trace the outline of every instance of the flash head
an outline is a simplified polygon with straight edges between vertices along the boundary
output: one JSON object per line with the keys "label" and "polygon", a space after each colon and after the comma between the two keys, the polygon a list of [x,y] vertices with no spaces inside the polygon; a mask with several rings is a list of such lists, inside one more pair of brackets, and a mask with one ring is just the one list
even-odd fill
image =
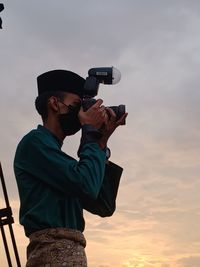
{"label": "flash head", "polygon": [[89,77],[96,77],[99,82],[99,83],[108,84],[115,84],[119,82],[121,78],[121,74],[119,70],[113,67],[101,67],[97,68],[91,68],[88,72]]}
{"label": "flash head", "polygon": [[119,70],[113,67],[100,67],[96,68],[93,68],[89,69],[88,74],[89,75],[86,79],[85,85],[84,90],[85,88],[85,93],[86,97],[93,97],[97,95],[98,93],[99,83],[108,84],[115,84],[119,82],[121,78],[121,74]]}

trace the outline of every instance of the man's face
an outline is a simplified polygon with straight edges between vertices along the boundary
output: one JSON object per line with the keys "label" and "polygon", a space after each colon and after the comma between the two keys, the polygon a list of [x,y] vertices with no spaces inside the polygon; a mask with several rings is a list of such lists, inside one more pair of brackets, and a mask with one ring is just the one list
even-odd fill
{"label": "man's face", "polygon": [[71,93],[66,93],[61,97],[63,98],[56,97],[52,97],[50,101],[52,101],[51,104],[52,110],[55,110],[51,114],[55,117],[59,124],[59,128],[63,131],[64,137],[75,134],[77,132],[81,129],[81,125],[79,120],[78,115],[81,105],[81,99],[78,95]]}
{"label": "man's face", "polygon": [[64,98],[61,100],[63,101],[59,100],[58,99],[59,110],[61,114],[68,112],[68,106],[72,106],[77,107],[75,106],[80,106],[82,101],[80,97],[78,95],[71,93],[65,93]]}

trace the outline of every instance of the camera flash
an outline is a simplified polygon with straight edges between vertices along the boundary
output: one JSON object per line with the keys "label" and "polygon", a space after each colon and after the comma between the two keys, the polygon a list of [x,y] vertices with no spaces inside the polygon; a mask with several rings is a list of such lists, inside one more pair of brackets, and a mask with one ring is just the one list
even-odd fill
{"label": "camera flash", "polygon": [[118,83],[121,79],[121,74],[119,70],[114,67],[112,67],[112,84],[114,84]]}

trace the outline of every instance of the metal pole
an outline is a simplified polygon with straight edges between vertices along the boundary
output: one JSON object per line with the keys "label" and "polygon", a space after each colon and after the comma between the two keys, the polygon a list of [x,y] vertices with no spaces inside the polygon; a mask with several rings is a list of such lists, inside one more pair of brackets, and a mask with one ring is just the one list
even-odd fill
{"label": "metal pole", "polygon": [[1,165],[1,161],[0,163],[0,174],[2,186],[3,191],[6,204],[7,209],[9,206],[10,208],[8,196],[7,192],[4,178],[3,173],[2,166]]}
{"label": "metal pole", "polygon": [[4,224],[8,224],[11,238],[15,255],[16,260],[17,264],[17,267],[21,267],[19,256],[13,231],[12,224],[14,221],[12,215],[12,211],[10,207],[9,202],[8,196],[5,183],[1,162],[0,163],[0,175],[3,191],[7,209],[2,209],[5,211],[5,215],[8,218],[3,221],[1,221],[1,230],[5,248],[8,261],[10,265],[9,266],[9,267],[13,267],[12,266],[9,253],[8,247],[5,234],[3,227]]}
{"label": "metal pole", "polygon": [[2,236],[5,250],[7,258],[8,264],[9,267],[12,267],[11,259],[9,251],[7,242],[5,232],[2,224],[0,228],[1,228],[1,230]]}
{"label": "metal pole", "polygon": [[17,267],[21,267],[21,265],[18,252],[16,243],[13,230],[12,225],[12,224],[7,225],[9,226],[10,233],[13,246],[14,251],[17,264]]}

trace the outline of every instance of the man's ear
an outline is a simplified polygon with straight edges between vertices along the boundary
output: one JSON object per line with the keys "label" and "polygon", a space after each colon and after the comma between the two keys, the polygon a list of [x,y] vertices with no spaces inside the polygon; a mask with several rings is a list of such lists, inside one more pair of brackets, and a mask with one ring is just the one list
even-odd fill
{"label": "man's ear", "polygon": [[51,96],[48,100],[48,107],[52,110],[57,113],[59,110],[59,106],[57,97],[53,96]]}

